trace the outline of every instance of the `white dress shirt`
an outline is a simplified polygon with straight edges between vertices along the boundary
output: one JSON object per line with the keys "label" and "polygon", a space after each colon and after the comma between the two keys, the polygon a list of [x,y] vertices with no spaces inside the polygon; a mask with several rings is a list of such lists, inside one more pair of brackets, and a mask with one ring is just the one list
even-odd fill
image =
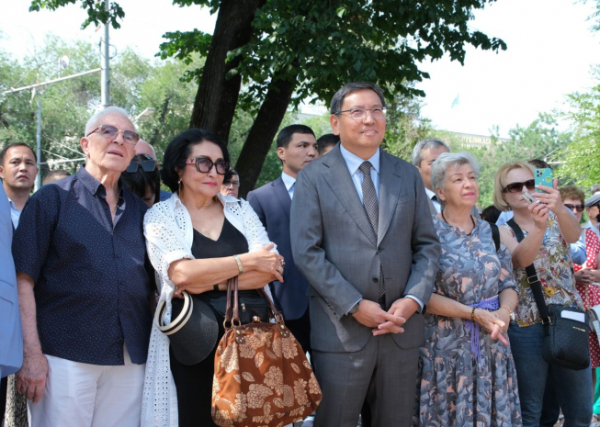
{"label": "white dress shirt", "polygon": [[16,205],[14,203],[11,199],[7,197],[9,202],[11,216],[11,220],[13,224],[15,230],[18,226],[21,214],[21,211],[17,209]]}
{"label": "white dress shirt", "polygon": [[[376,191],[378,202],[379,200],[379,186],[380,180],[379,176],[380,166],[380,150],[377,150],[373,156],[366,160],[363,159],[350,152],[340,143],[340,150],[343,158],[347,166],[353,182],[362,204],[363,203],[362,184],[364,176],[363,172],[359,168],[363,162],[368,161],[370,162],[372,166],[370,170],[371,174],[371,178]],[[420,299],[411,295],[406,295],[407,298],[411,298],[418,303],[420,307],[420,311],[422,310],[424,305]],[[357,303],[361,301],[358,299]]]}
{"label": "white dress shirt", "polygon": [[432,202],[435,208],[437,213],[440,213],[442,209],[441,208],[441,203],[438,201],[437,194],[431,190],[425,187],[425,191],[428,197]]}
{"label": "white dress shirt", "polygon": [[281,177],[287,190],[291,200],[293,197],[295,186],[296,178],[293,177],[289,175],[284,172],[283,171]]}

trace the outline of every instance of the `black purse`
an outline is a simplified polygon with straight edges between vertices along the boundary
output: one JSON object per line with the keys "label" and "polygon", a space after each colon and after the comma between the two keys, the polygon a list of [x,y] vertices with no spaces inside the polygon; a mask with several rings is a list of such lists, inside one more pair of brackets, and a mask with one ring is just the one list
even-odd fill
{"label": "black purse", "polygon": [[[269,303],[266,295],[262,289],[258,290],[252,290],[238,291],[239,307],[239,318],[242,325],[255,322],[257,318],[260,322],[269,322],[271,312]],[[211,292],[202,298],[205,302],[212,306],[221,316],[226,317],[226,310],[228,298],[231,302],[232,294],[230,297],[229,292]]]}
{"label": "black purse", "polygon": [[[574,370],[582,370],[590,367],[589,334],[589,318],[588,314],[576,308],[557,305],[546,305],[535,267],[532,264],[526,267],[527,280],[530,286],[544,326],[544,336],[542,353],[544,360],[548,363]],[[522,241],[524,236],[520,227],[512,218],[508,223],[515,233],[518,242]]]}

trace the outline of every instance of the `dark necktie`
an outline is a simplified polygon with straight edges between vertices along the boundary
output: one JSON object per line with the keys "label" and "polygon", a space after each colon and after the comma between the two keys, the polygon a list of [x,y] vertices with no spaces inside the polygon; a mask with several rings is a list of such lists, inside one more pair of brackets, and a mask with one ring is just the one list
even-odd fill
{"label": "dark necktie", "polygon": [[[378,226],[379,208],[376,191],[372,180],[370,170],[372,166],[370,162],[364,161],[358,169],[363,173],[362,189],[363,199],[363,205],[368,217],[370,223],[374,232],[375,238],[377,241],[378,233]],[[382,272],[382,268],[380,268],[379,287],[379,295],[381,301],[385,293],[385,286]]]}

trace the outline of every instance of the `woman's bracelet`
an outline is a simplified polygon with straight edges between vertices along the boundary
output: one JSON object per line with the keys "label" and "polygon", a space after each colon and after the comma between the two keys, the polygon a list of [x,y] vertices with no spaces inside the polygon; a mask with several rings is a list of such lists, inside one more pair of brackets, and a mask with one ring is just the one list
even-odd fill
{"label": "woman's bracelet", "polygon": [[471,321],[474,322],[475,322],[475,313],[476,307],[473,307],[471,313]]}
{"label": "woman's bracelet", "polygon": [[238,255],[234,255],[233,257],[237,264],[238,269],[238,273],[240,276],[243,272],[243,266],[240,259]]}

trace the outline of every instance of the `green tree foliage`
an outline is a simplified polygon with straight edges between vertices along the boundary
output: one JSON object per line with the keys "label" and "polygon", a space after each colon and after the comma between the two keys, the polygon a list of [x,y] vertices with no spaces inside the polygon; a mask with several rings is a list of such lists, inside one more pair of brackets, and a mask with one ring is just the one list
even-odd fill
{"label": "green tree foliage", "polygon": [[[0,95],[0,147],[10,142],[25,142],[35,147],[37,98],[42,102],[42,159],[73,159],[83,157],[79,145],[86,122],[100,105],[100,72],[44,86],[36,90],[32,101],[32,91],[26,91]],[[187,128],[193,104],[196,82],[180,82],[180,76],[200,66],[200,60],[187,64],[177,60],[153,61],[140,57],[130,50],[125,50],[113,61],[111,79],[112,89],[111,104],[124,107],[134,118],[146,108],[153,108],[157,111],[147,120],[138,125],[138,131],[143,138],[155,146],[160,160],[164,149],[173,136]],[[5,52],[0,51],[0,93],[11,89],[47,81],[62,76],[67,76],[99,67],[97,48],[87,43],[81,42],[66,43],[53,36],[47,36],[45,45],[37,51],[35,55],[18,62]],[[58,59],[64,55],[69,56],[69,65],[66,69],[58,70]],[[51,168],[64,168],[74,170],[75,164],[66,163]]]}
{"label": "green tree foliage", "polygon": [[574,181],[579,187],[588,187],[594,184],[600,183],[600,147],[600,84],[585,93],[575,93],[568,96],[568,100],[571,108],[568,112],[563,113],[563,116],[572,122],[573,142],[557,155],[567,163],[560,170],[560,176]]}
{"label": "green tree foliage", "polygon": [[[167,33],[168,42],[161,46],[161,55],[189,61],[199,56],[207,58],[204,67],[187,75],[201,76],[190,124],[214,130],[228,141],[237,106],[252,114],[253,120],[236,167],[247,178],[241,190],[243,195],[254,186],[273,139],[290,104],[296,106],[304,99],[328,103],[336,90],[348,81],[367,80],[375,82],[385,89],[387,98],[392,99],[396,94],[423,95],[420,91],[402,83],[418,81],[429,77],[417,64],[427,59],[439,59],[447,52],[452,60],[464,61],[466,45],[493,50],[506,49],[504,42],[469,28],[468,23],[473,17],[473,11],[495,0],[425,0],[418,2],[411,0],[338,0],[323,2],[295,0],[174,0],[176,6],[209,6],[218,16],[213,38],[198,31]],[[106,22],[109,16],[114,27],[124,11],[115,3],[111,3],[111,12],[107,15],[103,2],[78,1],[88,12],[88,20],[83,24]],[[33,0],[31,8],[37,10],[42,7],[53,9],[78,0]]]}

